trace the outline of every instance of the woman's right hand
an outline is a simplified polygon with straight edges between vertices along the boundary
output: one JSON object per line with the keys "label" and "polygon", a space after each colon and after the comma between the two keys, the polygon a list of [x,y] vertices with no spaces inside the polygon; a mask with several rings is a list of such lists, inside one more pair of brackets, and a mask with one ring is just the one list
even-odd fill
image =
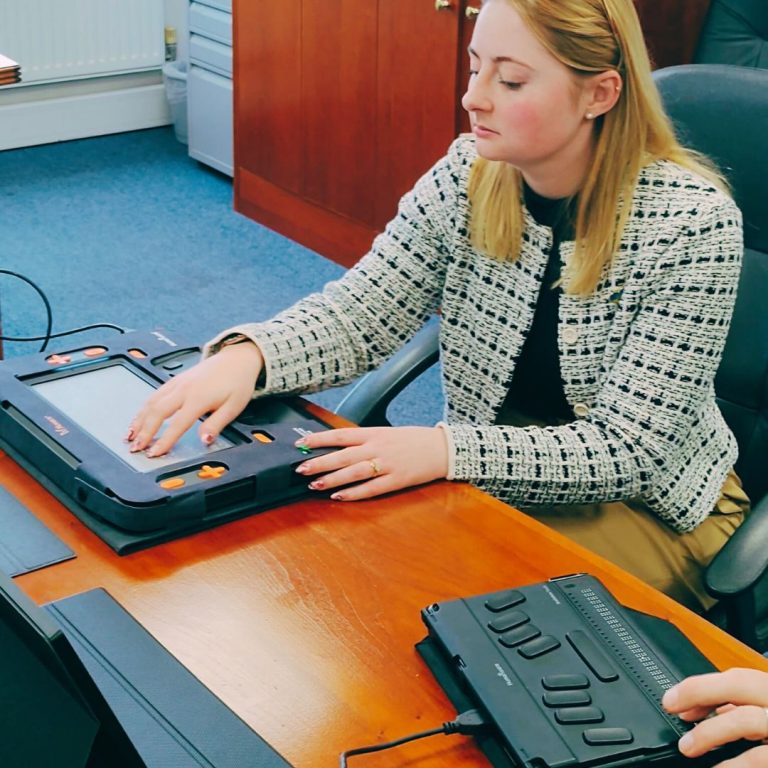
{"label": "woman's right hand", "polygon": [[[225,426],[238,416],[252,398],[256,382],[264,364],[262,353],[254,343],[247,341],[221,348],[217,353],[162,385],[147,401],[131,423],[127,436],[131,452],[146,450],[146,456],[155,457],[167,453],[184,433],[199,419],[206,414],[210,414],[199,426],[198,431],[201,441],[206,445],[213,443]],[[160,437],[152,444],[153,439],[167,418],[168,422]]]}

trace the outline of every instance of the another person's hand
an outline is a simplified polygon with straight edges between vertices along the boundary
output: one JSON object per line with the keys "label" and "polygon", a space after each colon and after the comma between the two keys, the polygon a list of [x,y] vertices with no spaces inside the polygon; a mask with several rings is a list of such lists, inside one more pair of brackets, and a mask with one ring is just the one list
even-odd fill
{"label": "another person's hand", "polygon": [[[688,757],[697,757],[719,746],[742,739],[761,743],[768,738],[768,674],[757,670],[734,668],[722,673],[705,674],[687,678],[666,692],[661,704],[669,711],[688,721],[702,721],[680,739],[679,746],[681,752]],[[747,750],[737,757],[721,762],[719,768],[755,768],[768,766],[768,743]]]}
{"label": "another person's hand", "polygon": [[446,477],[448,469],[447,444],[443,430],[438,427],[375,427],[371,428],[345,428],[309,434],[296,444],[314,448],[337,447],[341,450],[305,460],[297,469],[300,474],[314,477],[308,487],[319,491],[349,486],[333,493],[331,498],[344,501],[359,500]]}
{"label": "another person's hand", "polygon": [[[184,433],[199,419],[206,414],[211,415],[199,425],[198,432],[202,442],[207,445],[212,444],[227,424],[240,414],[250,400],[263,365],[263,357],[257,346],[249,341],[222,348],[217,354],[207,358],[194,367],[165,383],[146,402],[131,424],[127,436],[132,453],[149,448],[145,454],[152,457],[167,453]],[[169,420],[165,429],[155,443],[151,442],[167,418]]]}

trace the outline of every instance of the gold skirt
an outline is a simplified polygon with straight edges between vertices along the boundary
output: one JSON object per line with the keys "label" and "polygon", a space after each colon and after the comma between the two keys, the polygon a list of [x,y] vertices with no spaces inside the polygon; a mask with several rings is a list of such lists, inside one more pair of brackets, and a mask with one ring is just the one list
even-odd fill
{"label": "gold skirt", "polygon": [[750,502],[735,471],[731,471],[723,486],[720,498],[711,514],[692,532],[680,534],[671,529],[640,501],[545,507],[524,510],[542,522],[589,549],[597,553],[688,607],[699,612],[710,608],[717,602],[704,590],[703,571],[743,521],[750,508]]}

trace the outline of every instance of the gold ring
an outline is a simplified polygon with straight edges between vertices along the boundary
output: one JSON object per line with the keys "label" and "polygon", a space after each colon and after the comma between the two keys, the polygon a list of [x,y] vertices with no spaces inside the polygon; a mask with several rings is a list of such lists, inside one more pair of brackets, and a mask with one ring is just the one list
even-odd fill
{"label": "gold ring", "polygon": [[381,470],[379,466],[376,461],[372,459],[373,460],[369,460],[369,464],[373,473],[373,476],[378,476],[376,475],[380,474]]}

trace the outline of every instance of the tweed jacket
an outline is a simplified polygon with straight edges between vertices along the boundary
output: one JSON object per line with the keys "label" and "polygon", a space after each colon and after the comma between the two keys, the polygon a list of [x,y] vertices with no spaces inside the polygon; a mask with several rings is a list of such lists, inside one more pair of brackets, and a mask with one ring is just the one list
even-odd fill
{"label": "tweed jacket", "polygon": [[[562,426],[517,428],[495,424],[532,319],[553,233],[526,212],[521,254],[515,262],[500,262],[475,250],[469,240],[468,174],[476,155],[473,138],[462,136],[401,202],[396,216],[374,242],[371,250],[350,272],[267,322],[228,329],[207,345],[206,355],[216,351],[221,340],[234,333],[243,333],[259,344],[266,362],[266,386],[256,394],[309,392],[350,381],[388,358],[439,309],[442,380],[446,402],[443,426],[449,446],[449,479],[466,480],[516,506],[591,503],[640,498],[675,531],[691,531],[711,512],[737,455],[736,444],[715,403],[713,382],[731,318],[743,248],[740,212],[730,198],[700,177],[668,161],[654,162],[641,172],[619,249],[590,296],[560,296],[558,344],[564,391],[575,418]],[[573,256],[574,242],[562,242],[560,252],[564,275]]]}

